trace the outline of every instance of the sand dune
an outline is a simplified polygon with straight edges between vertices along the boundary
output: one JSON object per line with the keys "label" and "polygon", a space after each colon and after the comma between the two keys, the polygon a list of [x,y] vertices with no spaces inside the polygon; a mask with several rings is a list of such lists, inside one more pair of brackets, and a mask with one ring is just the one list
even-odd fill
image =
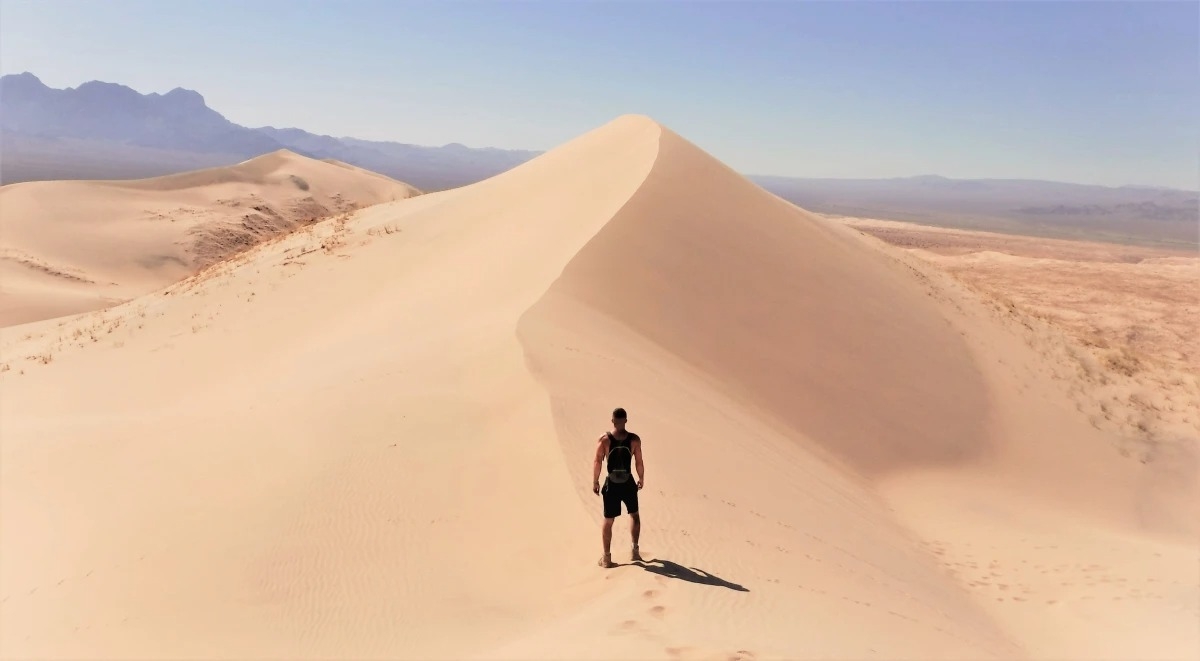
{"label": "sand dune", "polygon": [[0,186],[0,325],[10,325],[98,309],[154,291],[257,243],[310,222],[377,203],[410,197],[419,192],[406,184],[343,163],[312,160],[283,149],[236,165],[139,180],[30,182]]}
{"label": "sand dune", "polygon": [[[1090,425],[1045,365],[1063,359],[1057,344],[1028,342],[1032,329],[929,265],[770,196],[648,118],[627,115],[497,177],[460,189],[385,203],[285,235],[160,290],[105,310],[0,329],[0,643],[4,656],[450,658],[1190,658],[1199,644],[1195,457],[1186,450],[1146,464],[1119,454],[1120,438]],[[645,444],[643,565],[628,563],[627,520],[614,530],[614,570],[598,568],[600,504],[590,489],[590,453],[614,406],[625,406]]]}

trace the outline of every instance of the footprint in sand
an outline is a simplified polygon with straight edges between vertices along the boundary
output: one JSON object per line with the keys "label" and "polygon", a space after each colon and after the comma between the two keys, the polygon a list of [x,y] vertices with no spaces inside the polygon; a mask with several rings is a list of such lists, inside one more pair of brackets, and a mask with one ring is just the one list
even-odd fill
{"label": "footprint in sand", "polygon": [[664,618],[666,610],[664,606],[659,605],[653,607],[648,610],[649,614],[657,618]]}
{"label": "footprint in sand", "polygon": [[643,592],[643,597],[647,599],[651,599],[655,597],[659,594],[657,590],[651,589]]}

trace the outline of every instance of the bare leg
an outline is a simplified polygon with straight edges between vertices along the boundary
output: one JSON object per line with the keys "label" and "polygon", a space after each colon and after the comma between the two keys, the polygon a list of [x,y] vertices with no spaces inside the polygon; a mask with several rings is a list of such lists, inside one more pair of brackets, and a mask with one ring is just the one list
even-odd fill
{"label": "bare leg", "polygon": [[598,563],[604,567],[610,567],[614,566],[610,558],[610,550],[613,524],[615,519],[611,518],[606,518],[602,527],[602,537],[604,554]]}
{"label": "bare leg", "polygon": [[637,561],[642,561],[639,551],[639,542],[641,522],[640,521],[640,513],[631,513],[631,518],[632,560]]}

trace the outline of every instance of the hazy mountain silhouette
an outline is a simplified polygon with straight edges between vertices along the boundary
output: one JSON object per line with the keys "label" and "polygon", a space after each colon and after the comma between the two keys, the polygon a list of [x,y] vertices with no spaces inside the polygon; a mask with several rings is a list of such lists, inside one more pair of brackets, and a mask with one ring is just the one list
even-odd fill
{"label": "hazy mountain silhouette", "polygon": [[46,139],[68,138],[107,141],[129,146],[208,153],[233,154],[249,158],[285,147],[263,133],[234,124],[207,106],[202,96],[194,91],[177,88],[165,94],[142,94],[124,85],[95,81],[87,82],[76,88],[51,89],[30,73],[0,77],[0,128],[30,137]]}
{"label": "hazy mountain silhouette", "polygon": [[0,77],[0,148],[5,154],[0,166],[0,184],[31,180],[147,177],[205,167],[231,164],[283,148],[314,158],[332,158],[388,175],[428,191],[460,186],[490,177],[536,156],[540,152],[469,148],[458,144],[435,147],[319,136],[297,128],[249,128],[233,123],[207,105],[199,92],[177,88],[165,94],[143,94],[120,84],[92,81],[70,89],[51,89],[30,72]]}
{"label": "hazy mountain silhouette", "polygon": [[[51,89],[30,73],[0,76],[0,183],[52,179],[117,179],[153,176],[240,162],[282,148],[315,158],[332,158],[393,177],[427,191],[458,187],[494,176],[541,154],[537,151],[472,148],[459,144],[425,146],[313,134],[298,128],[249,128],[233,123],[207,105],[199,92],[177,88],[165,94],[141,94],[121,84],[93,81],[68,89]],[[887,179],[813,179],[750,175],[758,185],[810,211],[1049,236],[1188,246],[1200,245],[1200,196],[1194,191],[1135,186],[1107,187],[1034,180],[961,180],[932,175]]]}

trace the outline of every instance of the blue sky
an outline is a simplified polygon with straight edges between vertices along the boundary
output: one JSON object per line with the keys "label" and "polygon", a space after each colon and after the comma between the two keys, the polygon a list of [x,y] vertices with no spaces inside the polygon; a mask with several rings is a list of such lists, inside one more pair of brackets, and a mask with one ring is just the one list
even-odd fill
{"label": "blue sky", "polygon": [[1110,185],[1200,187],[1200,2],[753,2],[677,1],[435,2],[117,0],[72,2],[0,0],[0,73],[32,72],[52,87],[71,87],[92,79],[123,83],[141,92],[165,92],[178,86],[200,91],[210,106],[241,125],[297,126],[317,133],[417,143],[547,149],[627,112],[650,115],[743,173],[835,177],[880,177],[937,174],[953,177],[1035,178]]}

